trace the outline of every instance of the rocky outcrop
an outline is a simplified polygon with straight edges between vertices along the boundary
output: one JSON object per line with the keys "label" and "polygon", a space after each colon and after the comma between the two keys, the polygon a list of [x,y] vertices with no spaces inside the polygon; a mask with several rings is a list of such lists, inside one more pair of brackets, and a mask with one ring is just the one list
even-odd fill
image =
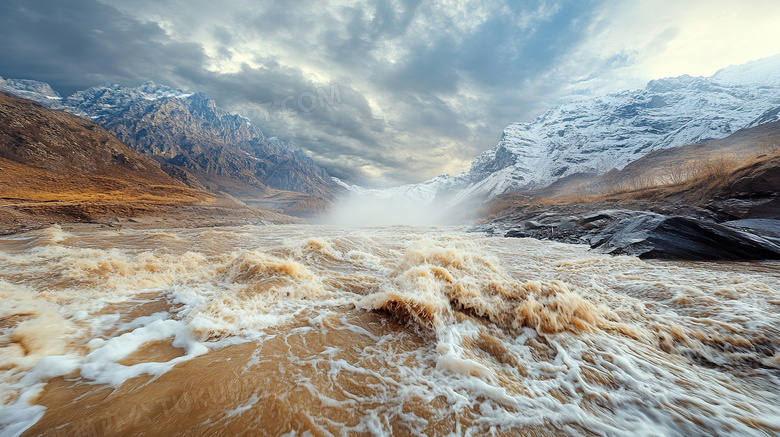
{"label": "rocky outcrop", "polygon": [[623,219],[607,227],[590,241],[591,247],[603,253],[633,255],[643,259],[696,260],[757,260],[780,259],[780,246],[771,240],[739,228],[677,216],[670,217],[657,214],[647,213],[639,216]]}
{"label": "rocky outcrop", "polygon": [[772,164],[748,176],[743,177],[735,181],[731,188],[735,196],[773,196],[780,192],[780,164]]}
{"label": "rocky outcrop", "polygon": [[733,219],[766,218],[770,219],[780,217],[780,164],[771,158],[763,161],[759,159],[754,166],[742,169],[735,176],[735,181],[706,204],[712,210],[727,215]]}
{"label": "rocky outcrop", "polygon": [[568,215],[557,212],[546,212],[535,216],[527,220],[521,220],[518,226],[513,226],[504,233],[504,237],[546,239],[575,244],[588,243],[593,236],[613,222],[643,214],[642,212],[622,209],[609,209],[583,215]]}
{"label": "rocky outcrop", "polygon": [[247,208],[232,204],[223,199],[218,200],[208,192],[188,188],[164,172],[158,162],[124,144],[109,132],[95,123],[65,112],[51,110],[34,102],[0,93],[0,235],[38,228],[55,223],[92,222],[104,220],[168,214],[175,215],[189,211],[190,216],[196,215],[192,210],[207,211],[211,215],[227,215],[252,218],[258,215]]}
{"label": "rocky outcrop", "polygon": [[589,204],[543,205],[530,205],[508,215],[474,227],[469,231],[509,237],[542,239],[574,244],[590,244],[591,239],[611,225],[622,220],[641,216],[650,212],[663,215],[682,215],[706,221],[720,221],[724,219],[706,209],[691,206],[685,203],[661,204],[642,202],[627,203],[602,202]]}
{"label": "rocky outcrop", "polygon": [[777,244],[780,244],[780,219],[743,219],[724,223],[724,225],[760,235],[760,236]]}
{"label": "rocky outcrop", "polygon": [[532,238],[576,244],[587,244],[594,250],[615,255],[634,255],[644,259],[715,260],[747,260],[780,259],[780,220],[770,219],[756,219],[729,221],[717,224],[724,219],[711,211],[682,204],[650,204],[646,203],[618,204],[587,204],[561,205],[528,208],[524,211],[471,228],[470,232],[482,232],[492,235],[519,238]]}
{"label": "rocky outcrop", "polygon": [[230,114],[218,107],[214,101],[201,93],[191,94],[149,82],[138,88],[127,88],[114,85],[97,87],[76,93],[66,99],[66,105],[75,111],[93,117],[122,140],[136,149],[184,169],[202,185],[213,191],[224,191],[240,198],[257,198],[268,194],[266,188],[304,193],[324,198],[331,198],[342,189],[296,145],[282,142],[276,138],[266,138],[260,129],[242,117]]}

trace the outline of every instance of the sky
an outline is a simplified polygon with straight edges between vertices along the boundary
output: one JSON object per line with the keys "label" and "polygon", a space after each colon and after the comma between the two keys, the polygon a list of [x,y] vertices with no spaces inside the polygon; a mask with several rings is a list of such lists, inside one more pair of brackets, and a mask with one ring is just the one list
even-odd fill
{"label": "sky", "polygon": [[226,1],[187,0],[1,0],[0,5],[0,77],[46,81],[63,95],[104,83],[136,86],[148,81],[208,94],[223,108],[251,119],[268,135],[295,142],[332,175],[363,186],[377,187],[419,182],[444,173],[454,175],[467,170],[475,155],[496,145],[505,126],[513,122],[529,122],[558,103],[642,87],[651,79],[682,75],[709,76],[721,68],[780,53],[780,1],[774,0],[514,0],[368,0]]}

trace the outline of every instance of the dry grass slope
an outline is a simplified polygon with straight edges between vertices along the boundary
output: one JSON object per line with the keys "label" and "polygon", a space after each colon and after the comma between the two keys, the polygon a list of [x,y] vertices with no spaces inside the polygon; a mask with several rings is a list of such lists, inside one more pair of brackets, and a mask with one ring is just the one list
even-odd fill
{"label": "dry grass slope", "polygon": [[652,202],[663,203],[679,202],[695,206],[700,205],[713,198],[729,198],[731,188],[737,180],[755,173],[770,166],[780,165],[780,121],[741,131],[724,139],[654,152],[630,164],[620,171],[614,170],[605,174],[587,179],[581,178],[563,182],[545,189],[520,193],[509,193],[499,196],[486,208],[488,219],[504,216],[517,209],[542,206],[583,204]]}
{"label": "dry grass slope", "polygon": [[53,111],[32,102],[0,93],[0,234],[44,226],[50,223],[85,222],[143,217],[171,217],[174,225],[193,224],[237,224],[259,220],[290,221],[289,217],[248,207],[235,199],[188,187],[167,175],[156,161],[128,147],[98,125],[64,112]]}

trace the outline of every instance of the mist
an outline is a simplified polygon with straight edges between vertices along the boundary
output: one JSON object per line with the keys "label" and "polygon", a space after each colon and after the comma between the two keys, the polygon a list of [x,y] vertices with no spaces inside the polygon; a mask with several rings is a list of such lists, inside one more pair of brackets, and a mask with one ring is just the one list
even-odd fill
{"label": "mist", "polygon": [[410,199],[384,198],[370,194],[352,194],[336,201],[332,209],[321,221],[324,224],[352,227],[367,227],[401,225],[426,226],[467,224],[473,216],[473,209],[460,206],[454,206],[445,201],[436,201],[425,203],[416,202]]}

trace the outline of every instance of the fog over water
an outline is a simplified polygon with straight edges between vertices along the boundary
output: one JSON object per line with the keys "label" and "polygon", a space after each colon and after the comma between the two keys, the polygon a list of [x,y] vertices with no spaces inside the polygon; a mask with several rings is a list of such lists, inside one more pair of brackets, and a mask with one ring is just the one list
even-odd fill
{"label": "fog over water", "polygon": [[400,225],[422,226],[451,225],[464,224],[473,214],[473,210],[461,205],[456,207],[448,204],[446,200],[439,201],[423,202],[397,197],[382,197],[371,194],[351,194],[334,202],[333,209],[321,220],[322,224],[346,227],[370,227]]}
{"label": "fog over water", "polygon": [[526,239],[492,238],[466,232],[464,227],[426,226],[345,227],[326,225],[288,225],[151,231],[56,227],[0,238],[0,435],[408,435],[778,435],[780,422],[780,264],[651,262],[591,253],[586,247]]}

